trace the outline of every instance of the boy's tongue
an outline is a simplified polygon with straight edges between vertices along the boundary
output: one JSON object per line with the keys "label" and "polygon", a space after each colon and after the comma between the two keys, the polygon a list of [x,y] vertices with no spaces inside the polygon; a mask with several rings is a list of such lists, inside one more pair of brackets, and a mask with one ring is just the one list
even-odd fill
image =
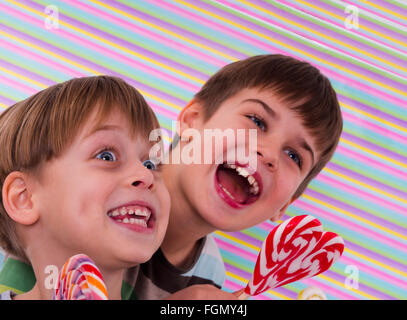
{"label": "boy's tongue", "polygon": [[248,184],[246,178],[243,177],[229,170],[220,169],[218,172],[218,181],[221,186],[234,198],[234,200],[241,204],[246,202],[249,196]]}

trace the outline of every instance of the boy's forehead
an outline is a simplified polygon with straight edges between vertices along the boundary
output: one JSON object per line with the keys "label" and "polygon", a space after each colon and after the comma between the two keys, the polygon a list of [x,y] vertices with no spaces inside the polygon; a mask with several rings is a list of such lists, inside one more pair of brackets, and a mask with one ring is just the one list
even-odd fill
{"label": "boy's forehead", "polygon": [[89,116],[89,117],[82,126],[82,130],[85,136],[90,136],[100,131],[117,130],[127,130],[132,137],[137,130],[131,125],[131,121],[126,117],[120,109],[116,107],[108,112],[102,112],[101,110],[95,109]]}
{"label": "boy's forehead", "polygon": [[117,110],[104,115],[98,115],[96,111],[91,115],[89,119],[82,128],[82,140],[86,139],[100,133],[106,132],[107,133],[112,132],[116,132],[123,135],[128,137],[132,140],[137,140],[138,144],[142,142],[147,146],[152,145],[157,142],[156,140],[152,141],[149,140],[149,134],[142,132],[135,127],[130,120],[121,110]]}
{"label": "boy's forehead", "polygon": [[228,102],[237,103],[240,105],[248,104],[257,104],[263,108],[266,113],[270,116],[274,118],[278,118],[280,112],[288,112],[297,114],[297,117],[301,115],[295,111],[295,109],[308,101],[308,99],[304,97],[299,98],[295,98],[285,95],[278,93],[278,88],[269,87],[265,88],[255,87],[249,88],[244,88],[240,90],[231,96],[221,103],[220,108]]}

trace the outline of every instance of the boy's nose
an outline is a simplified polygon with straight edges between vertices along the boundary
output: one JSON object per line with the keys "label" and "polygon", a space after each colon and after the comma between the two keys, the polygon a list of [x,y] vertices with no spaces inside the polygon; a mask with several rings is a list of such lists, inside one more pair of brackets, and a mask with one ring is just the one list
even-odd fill
{"label": "boy's nose", "polygon": [[136,173],[135,175],[134,173],[131,179],[131,185],[138,188],[151,189],[149,190],[153,189],[154,185],[154,178],[153,174],[150,169],[148,169],[144,166],[140,164],[138,164],[136,170],[135,169]]}
{"label": "boy's nose", "polygon": [[259,156],[261,162],[263,162],[267,167],[270,171],[276,171],[278,168],[278,161],[277,157],[271,154],[271,152],[270,152],[267,154],[263,152],[257,151],[257,155]]}

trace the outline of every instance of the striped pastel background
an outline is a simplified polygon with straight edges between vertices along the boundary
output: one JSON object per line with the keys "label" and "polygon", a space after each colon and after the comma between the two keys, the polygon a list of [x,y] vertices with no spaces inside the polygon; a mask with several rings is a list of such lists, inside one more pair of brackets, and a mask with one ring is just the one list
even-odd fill
{"label": "striped pastel background", "polygon": [[[0,0],[0,107],[4,108],[50,85],[75,77],[100,74],[118,75],[139,89],[157,113],[162,126],[170,133],[172,121],[210,75],[227,63],[253,55],[265,53],[280,53],[306,60],[317,66],[329,77],[339,96],[345,122],[344,131],[336,155],[305,193],[287,212],[288,216],[309,212],[321,220],[326,229],[339,233],[345,240],[346,247],[343,257],[330,270],[319,276],[270,291],[255,298],[262,299],[295,299],[299,291],[311,284],[320,287],[330,299],[407,299],[407,0],[374,1],[322,0],[268,0],[124,1]],[[241,232],[227,233],[217,232],[216,237],[226,264],[228,276],[225,286],[226,290],[235,290],[244,285],[249,277],[263,239],[273,227],[272,222],[265,223]],[[48,29],[50,21],[45,9],[46,5],[55,5],[59,12],[58,29]],[[358,28],[346,28],[345,19],[356,12],[351,9],[358,9]]]}

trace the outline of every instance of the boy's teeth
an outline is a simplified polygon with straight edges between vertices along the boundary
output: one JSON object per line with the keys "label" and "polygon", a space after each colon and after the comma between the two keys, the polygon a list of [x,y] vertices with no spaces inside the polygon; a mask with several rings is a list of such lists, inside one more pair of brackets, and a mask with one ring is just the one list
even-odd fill
{"label": "boy's teeth", "polygon": [[[147,222],[150,218],[151,214],[150,210],[146,208],[140,209],[141,208],[133,209],[127,208],[125,207],[121,207],[123,208],[113,210],[113,211],[108,213],[108,216],[111,217],[123,216],[123,217],[123,219],[116,219],[116,221],[124,223],[143,225],[141,226],[147,226]],[[133,215],[136,217],[134,218],[124,217],[124,216],[128,215]]]}
{"label": "boy's teeth", "polygon": [[251,187],[249,189],[252,194],[256,196],[259,191],[259,188],[258,183],[254,177],[244,168],[243,167],[239,167],[233,164],[227,164],[227,163],[223,165],[227,168],[234,169],[235,169],[239,175],[243,176],[243,177],[247,178],[248,181]]}
{"label": "boy's teeth", "polygon": [[147,223],[144,219],[130,218],[131,219],[126,218],[121,221],[121,222],[127,224],[135,224],[145,227],[147,227]]}

